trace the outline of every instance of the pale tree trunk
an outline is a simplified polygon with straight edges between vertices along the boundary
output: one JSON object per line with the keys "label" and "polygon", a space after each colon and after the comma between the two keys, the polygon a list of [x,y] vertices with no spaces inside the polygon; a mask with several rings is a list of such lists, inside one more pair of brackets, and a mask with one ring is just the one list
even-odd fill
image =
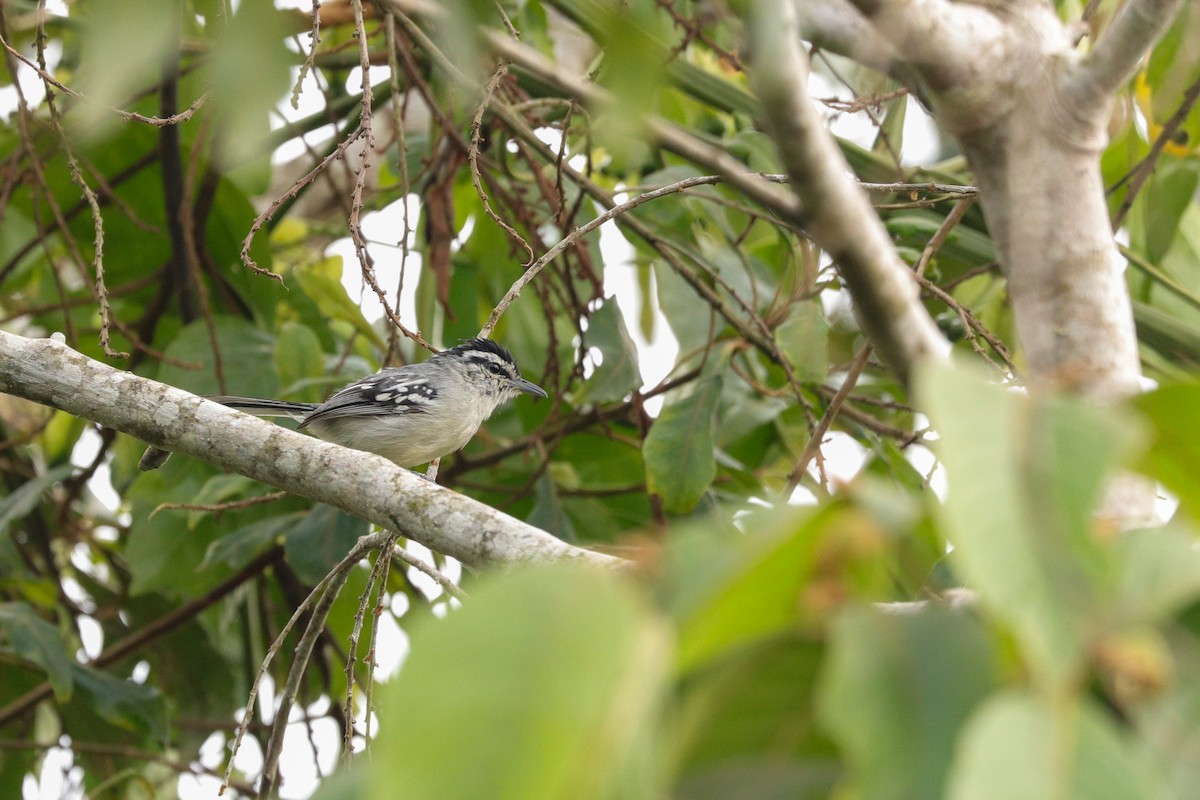
{"label": "pale tree trunk", "polygon": [[1130,0],[1087,55],[1074,47],[1080,33],[1061,24],[1050,3],[1039,0],[970,3],[939,0],[806,0],[794,2],[803,37],[885,70],[907,84],[927,103],[944,128],[957,139],[977,179],[981,202],[1007,281],[1031,385],[1065,388],[1096,399],[1117,399],[1137,391],[1140,366],[1131,306],[1108,216],[1099,166],[1113,97],[1182,5],[1182,0]]}

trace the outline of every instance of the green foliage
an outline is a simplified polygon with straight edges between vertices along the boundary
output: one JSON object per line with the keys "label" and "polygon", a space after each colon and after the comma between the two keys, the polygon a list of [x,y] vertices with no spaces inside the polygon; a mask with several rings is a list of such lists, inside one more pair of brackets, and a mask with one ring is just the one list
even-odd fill
{"label": "green foliage", "polygon": [[[565,539],[635,557],[631,569],[601,576],[562,566],[464,577],[461,608],[393,561],[380,599],[358,566],[335,602],[299,695],[309,719],[336,720],[351,681],[356,747],[364,732],[369,636],[400,626],[412,652],[392,686],[374,687],[373,754],[321,786],[323,798],[391,796],[402,782],[412,796],[767,798],[1189,797],[1200,778],[1190,741],[1200,721],[1200,469],[1200,219],[1194,107],[1143,182],[1132,177],[1197,77],[1196,9],[1186,10],[1117,105],[1101,170],[1113,213],[1126,207],[1128,274],[1146,373],[1161,386],[1118,409],[1007,386],[1024,365],[1005,282],[981,209],[970,207],[933,254],[924,275],[945,291],[923,301],[955,341],[959,365],[922,375],[912,393],[873,360],[844,397],[838,392],[863,341],[829,254],[725,184],[697,185],[644,203],[565,249],[506,310],[493,333],[552,398],[510,403],[439,473],[441,483]],[[57,120],[19,67],[30,108],[0,118],[0,326],[35,337],[61,331],[84,354],[199,394],[259,395],[315,402],[350,379],[428,355],[366,304],[357,278],[367,266],[406,326],[440,348],[476,333],[530,259],[625,198],[701,175],[696,165],[643,139],[650,122],[689,135],[758,173],[781,170],[743,66],[742,6],[597,0],[453,1],[441,20],[370,17],[361,34],[327,2],[303,100],[313,111],[281,124],[278,112],[310,44],[307,15],[259,2],[77,0],[41,16],[30,2],[5,5],[9,42],[29,56],[45,41],[48,72],[87,100],[56,92]],[[0,396],[0,797],[17,796],[48,745],[70,736],[84,791],[100,796],[175,796],[176,773],[154,759],[189,763],[212,731],[228,739],[268,648],[310,591],[368,529],[359,519],[177,455],[156,473],[137,472],[142,443]],[[968,184],[972,176],[940,133],[938,163],[899,163],[920,104],[895,96],[842,115],[871,127],[869,135],[837,141],[857,179]],[[1127,469],[1159,483],[1180,505],[1167,525],[1120,534],[1093,517],[1109,479]],[[942,229],[957,197],[918,190],[870,194],[900,254],[913,263]],[[552,66],[542,73],[513,64],[484,98],[496,61],[479,26],[509,42],[509,25]],[[818,81],[862,97],[888,95],[896,85],[820,51]],[[358,44],[371,55],[373,147],[356,194],[365,136],[334,152],[362,124]],[[592,76],[612,101],[586,108],[556,74]],[[364,223],[370,266],[329,245],[350,235],[346,217]],[[109,107],[156,117],[196,105],[184,121],[165,127],[130,121]],[[266,675],[280,688],[295,654],[287,639]],[[638,342],[677,344],[675,360],[658,364]],[[71,154],[100,207],[95,220],[67,161]],[[840,478],[845,450],[864,460],[856,476]],[[823,445],[789,493],[798,457]],[[965,585],[975,602],[960,608],[943,595]],[[330,170],[314,181],[293,183],[329,155]],[[1076,20],[1084,4],[1063,2],[1059,14]]]}

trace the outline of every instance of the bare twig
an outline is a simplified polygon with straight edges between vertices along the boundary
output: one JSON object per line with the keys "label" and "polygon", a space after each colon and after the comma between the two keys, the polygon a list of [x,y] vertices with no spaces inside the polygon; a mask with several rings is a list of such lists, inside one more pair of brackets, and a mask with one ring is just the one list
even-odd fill
{"label": "bare twig", "polygon": [[1171,142],[1179,129],[1187,119],[1193,107],[1200,98],[1200,77],[1188,87],[1178,108],[1163,126],[1146,156],[1127,174],[1108,189],[1109,195],[1128,182],[1128,188],[1119,206],[1112,217],[1112,227],[1114,231],[1120,228],[1145,182],[1154,171],[1158,160],[1166,146]]}
{"label": "bare twig", "polygon": [[238,510],[277,501],[289,495],[285,490],[225,503],[213,504],[164,503],[157,506],[147,517],[151,518],[162,511],[171,510],[182,510],[212,512],[222,512],[232,510]]}
{"label": "bare twig", "polygon": [[837,392],[830,401],[826,411],[813,430],[809,440],[789,475],[781,498],[785,503],[799,484],[813,458],[819,454],[825,436],[850,393],[853,389],[867,364],[872,351],[872,345],[866,344],[859,351],[852,362],[842,383]]}
{"label": "bare twig", "polygon": [[506,74],[508,66],[507,62],[500,60],[486,86],[472,123],[470,145],[468,152],[468,159],[471,169],[472,182],[481,201],[486,214],[509,235],[511,239],[525,250],[528,256],[525,266],[529,266],[534,260],[534,252],[526,240],[511,226],[502,219],[493,209],[488,195],[481,183],[479,165],[479,156],[482,128],[482,119],[495,91]]}

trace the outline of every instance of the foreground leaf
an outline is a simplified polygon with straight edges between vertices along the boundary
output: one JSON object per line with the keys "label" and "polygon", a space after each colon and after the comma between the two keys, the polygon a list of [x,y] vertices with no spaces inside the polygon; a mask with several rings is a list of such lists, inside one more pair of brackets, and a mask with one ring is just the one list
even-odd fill
{"label": "foreground leaf", "polygon": [[658,696],[663,687],[668,641],[666,633],[624,577],[559,566],[505,575],[473,592],[471,602],[444,620],[429,619],[412,631],[412,655],[381,704],[380,718],[386,721],[374,749],[367,798],[393,798],[400,786],[406,798],[484,797],[502,799],[658,797],[652,772]]}

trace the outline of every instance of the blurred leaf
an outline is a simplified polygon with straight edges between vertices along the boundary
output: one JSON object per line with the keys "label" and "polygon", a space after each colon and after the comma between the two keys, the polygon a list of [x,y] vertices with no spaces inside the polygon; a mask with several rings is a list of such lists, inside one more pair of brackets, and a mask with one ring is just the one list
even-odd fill
{"label": "blurred leaf", "polygon": [[653,0],[633,0],[622,5],[599,5],[600,38],[604,45],[604,59],[599,81],[611,94],[611,100],[594,113],[592,131],[598,143],[612,153],[620,170],[646,158],[650,150],[646,143],[645,120],[658,109],[659,95],[666,76],[663,68],[669,59],[665,43],[669,37],[666,18],[657,12]]}
{"label": "blurred leaf", "polygon": [[1118,576],[1119,596],[1114,602],[1114,610],[1126,620],[1140,622],[1153,622],[1200,598],[1200,553],[1197,549],[1195,531],[1176,524],[1157,529],[1127,532],[1121,535],[1114,544]]}
{"label": "blurred leaf", "polygon": [[583,338],[584,347],[597,349],[601,355],[601,362],[574,397],[573,404],[584,405],[619,400],[641,385],[642,380],[638,365],[637,348],[629,334],[616,297],[607,298],[604,303],[588,320],[588,328]]}
{"label": "blurred leaf", "polygon": [[234,569],[240,569],[270,547],[274,543],[283,539],[282,534],[295,526],[306,518],[305,514],[297,512],[269,518],[233,530],[212,542],[197,569],[204,569],[215,563],[223,563]]}
{"label": "blurred leaf", "polygon": [[70,698],[73,686],[72,666],[73,660],[58,629],[38,616],[28,604],[16,602],[0,603],[0,630],[5,635],[2,644],[19,657],[37,665],[44,671],[59,702],[64,702]]}
{"label": "blurred leaf", "polygon": [[70,462],[53,468],[41,475],[23,483],[6,497],[0,499],[0,535],[5,535],[12,524],[37,508],[45,491],[71,474],[76,468]]}
{"label": "blurred leaf", "polygon": [[223,26],[203,64],[211,85],[212,98],[221,128],[222,155],[227,164],[234,165],[256,156],[265,155],[269,132],[268,115],[289,88],[289,71],[294,59],[284,42],[293,33],[283,13],[271,3],[249,2],[239,4],[232,18]]}
{"label": "blurred leaf", "polygon": [[791,365],[798,380],[807,383],[821,383],[826,377],[829,365],[828,352],[828,326],[819,302],[814,301],[794,304],[785,322],[776,329],[775,336],[785,357]]}
{"label": "blurred leaf", "polygon": [[720,378],[710,378],[696,384],[690,396],[666,405],[646,436],[643,446],[648,492],[659,495],[667,511],[678,514],[687,513],[693,509],[707,490],[716,474],[713,446],[713,418],[721,386]]}
{"label": "blurred leaf", "polygon": [[947,795],[952,800],[1056,800],[1060,798],[1164,800],[1170,796],[1150,761],[1105,715],[1086,700],[1056,704],[1012,691],[993,697],[976,714],[963,734]]}
{"label": "blurred leaf", "polygon": [[673,796],[690,800],[772,800],[823,800],[832,796],[842,769],[831,742],[826,739],[814,719],[813,689],[825,647],[809,637],[785,636],[772,638],[714,661],[684,679],[677,692],[677,718],[683,721],[678,734],[683,750],[681,775]]}
{"label": "blurred leaf", "polygon": [[1134,406],[1150,421],[1154,439],[1142,458],[1141,466],[1148,474],[1160,481],[1179,497],[1181,509],[1195,520],[1200,520],[1200,474],[1195,467],[1200,461],[1200,384],[1191,383],[1164,386],[1133,398]]}
{"label": "blurred leaf", "polygon": [[305,294],[314,301],[324,316],[330,319],[339,319],[348,322],[361,334],[382,350],[387,348],[379,334],[363,315],[359,305],[350,298],[340,279],[340,268],[335,276],[328,267],[335,264],[341,267],[341,259],[328,259],[326,264],[304,266],[295,270],[295,275]]}
{"label": "blurred leaf", "polygon": [[[217,317],[214,325],[217,343],[229,392],[247,396],[272,397],[278,393],[278,383],[273,370],[262,368],[271,362],[275,342],[271,334],[245,320],[231,317]],[[200,365],[200,369],[189,368],[165,362],[160,368],[157,380],[202,396],[223,393],[215,375],[212,341],[205,320],[198,320],[183,329],[166,348],[167,355],[180,362]]]}
{"label": "blurred leaf", "polygon": [[297,389],[310,379],[321,378],[326,374],[324,355],[319,338],[309,327],[295,322],[285,322],[280,328],[276,341],[275,364],[283,393],[289,398],[295,397],[303,401],[320,401],[319,393],[310,385],[307,392],[297,395]]}
{"label": "blurred leaf", "polygon": [[972,369],[935,366],[919,378],[919,390],[939,438],[937,452],[946,471],[949,493],[940,513],[949,540],[955,547],[952,557],[993,614],[1013,627],[1038,680],[1057,686],[1072,680],[1101,621],[1099,611],[1111,577],[1109,559],[1091,532],[1091,514],[1100,496],[1105,475],[1121,451],[1129,451],[1134,430],[1077,399],[1042,396],[1033,398],[987,381]]}
{"label": "blurred leaf", "polygon": [[1183,214],[1193,200],[1200,177],[1193,163],[1175,164],[1168,163],[1154,172],[1139,199],[1145,218],[1146,257],[1152,262],[1157,262],[1163,258],[1170,248],[1177,234]]}
{"label": "blurred leaf", "polygon": [[[126,107],[137,92],[160,81],[162,65],[178,46],[181,21],[179,4],[157,0],[92,0],[82,7],[86,14],[77,88],[93,102],[76,104],[69,118],[73,127],[85,135],[96,136],[110,133],[121,120],[104,107]],[[130,34],[134,30],[137,34],[137,47],[130,47]]]}
{"label": "blurred leaf", "polygon": [[980,624],[964,613],[931,605],[915,613],[896,613],[867,608],[854,609],[839,617],[833,626],[831,648],[821,682],[820,718],[840,743],[854,769],[859,796],[867,800],[917,800],[943,796],[944,784],[953,760],[955,742],[968,716],[997,684],[991,649]]}
{"label": "blurred leaf", "polygon": [[72,701],[77,705],[86,703],[87,711],[97,715],[111,725],[122,730],[141,733],[151,740],[162,740],[167,734],[167,706],[164,698],[156,688],[111,676],[83,665],[73,664],[72,669],[77,690]]}
{"label": "blurred leaf", "polygon": [[[656,726],[667,661],[668,635],[624,576],[558,564],[495,577],[472,592],[472,601],[443,620],[427,619],[412,629],[412,653],[381,701],[381,717],[403,714],[404,725],[385,726],[376,742],[366,797],[391,799],[400,785],[406,798],[488,797],[502,799],[658,797]],[[503,735],[462,736],[462,731],[503,731]]]}
{"label": "blurred leaf", "polygon": [[284,545],[285,556],[299,578],[313,586],[326,576],[330,570],[348,554],[360,537],[368,533],[369,526],[365,521],[327,505],[318,504],[285,536]]}

